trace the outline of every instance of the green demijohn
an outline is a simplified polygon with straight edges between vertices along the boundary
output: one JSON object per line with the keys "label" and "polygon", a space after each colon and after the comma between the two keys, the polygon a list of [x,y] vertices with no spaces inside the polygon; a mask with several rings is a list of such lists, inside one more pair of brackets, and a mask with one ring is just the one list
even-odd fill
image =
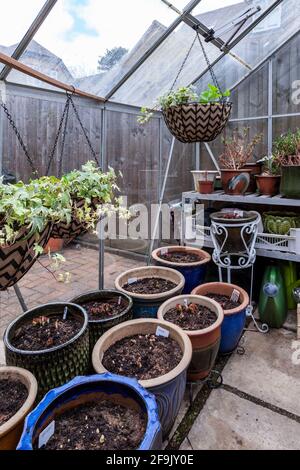
{"label": "green demijohn", "polygon": [[280,267],[274,264],[270,264],[266,269],[263,280],[260,294],[259,305],[259,315],[262,322],[273,328],[279,328],[284,324],[287,314],[287,308],[285,288],[284,281],[282,276]]}

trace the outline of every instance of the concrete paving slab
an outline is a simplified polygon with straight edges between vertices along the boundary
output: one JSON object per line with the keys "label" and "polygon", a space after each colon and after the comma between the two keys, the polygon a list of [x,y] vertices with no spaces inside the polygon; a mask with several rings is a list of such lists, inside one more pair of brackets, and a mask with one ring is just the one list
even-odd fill
{"label": "concrete paving slab", "polygon": [[300,365],[293,364],[292,357],[295,352],[292,347],[296,337],[295,333],[283,329],[279,330],[271,330],[267,335],[251,332],[246,333],[244,342],[245,354],[241,356],[234,354],[230,359],[223,372],[224,383],[256,397],[264,401],[300,416]]}
{"label": "concrete paving slab", "polygon": [[194,450],[270,450],[274,449],[279,450],[299,450],[300,444],[300,424],[295,421],[261,406],[248,401],[222,389],[213,390],[200,414],[196,420],[188,436],[188,441],[184,441],[180,450],[186,450],[189,442]]}

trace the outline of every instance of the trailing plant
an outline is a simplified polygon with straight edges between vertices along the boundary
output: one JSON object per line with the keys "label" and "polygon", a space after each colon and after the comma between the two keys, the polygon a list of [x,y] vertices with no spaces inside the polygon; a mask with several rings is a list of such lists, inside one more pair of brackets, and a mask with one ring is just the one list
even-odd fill
{"label": "trailing plant", "polygon": [[274,152],[278,157],[282,165],[291,166],[300,165],[300,128],[294,133],[289,131],[285,134],[283,134],[276,139],[274,143]]}
{"label": "trailing plant", "polygon": [[258,163],[263,163],[262,174],[262,176],[266,175],[269,176],[279,176],[281,171],[280,168],[281,166],[279,157],[276,155],[272,154],[271,156],[266,156],[259,160]]}
{"label": "trailing plant", "polygon": [[220,155],[219,159],[221,166],[225,169],[239,170],[243,168],[253,155],[255,147],[262,140],[263,134],[256,134],[250,141],[249,134],[250,128],[244,128],[241,135],[237,129],[234,130],[231,138],[228,139],[224,138],[222,140],[224,144],[225,148],[224,153]]}
{"label": "trailing plant", "polygon": [[141,107],[141,114],[137,119],[140,124],[145,124],[153,116],[153,112],[160,109],[165,110],[173,106],[177,106],[185,104],[193,103],[198,102],[196,103],[207,104],[213,102],[217,102],[221,100],[226,99],[230,97],[230,90],[226,90],[223,94],[216,86],[209,84],[206,90],[203,91],[199,94],[197,94],[196,89],[192,86],[185,87],[181,87],[174,91],[171,91],[165,94],[158,98],[156,106],[152,109],[149,109],[145,107]]}

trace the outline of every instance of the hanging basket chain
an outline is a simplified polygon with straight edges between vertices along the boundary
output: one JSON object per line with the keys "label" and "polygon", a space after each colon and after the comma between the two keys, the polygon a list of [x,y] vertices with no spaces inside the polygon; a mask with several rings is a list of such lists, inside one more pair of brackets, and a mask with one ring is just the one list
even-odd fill
{"label": "hanging basket chain", "polygon": [[198,30],[196,34],[200,44],[203,54],[205,59],[214,84],[219,90],[221,93],[221,88],[217,79],[214,71],[209,59],[202,41],[200,36],[200,32],[199,34]]}
{"label": "hanging basket chain", "polygon": [[36,175],[38,173],[36,168],[31,157],[30,156],[26,146],[22,138],[14,120],[7,107],[1,100],[0,104],[3,109],[6,116],[18,140],[21,147],[22,148],[31,168],[32,172],[32,173]]}
{"label": "hanging basket chain", "polygon": [[58,164],[58,175],[60,179],[62,177],[63,157],[64,150],[65,146],[66,135],[67,131],[67,127],[69,116],[70,105],[70,101],[68,98],[66,105],[65,123],[64,126],[62,137],[62,142],[61,151]]}
{"label": "hanging basket chain", "polygon": [[189,57],[196,41],[197,39],[197,34],[193,41],[188,51],[179,70],[175,79],[171,87],[170,92],[172,92],[175,87],[176,84],[182,72]]}

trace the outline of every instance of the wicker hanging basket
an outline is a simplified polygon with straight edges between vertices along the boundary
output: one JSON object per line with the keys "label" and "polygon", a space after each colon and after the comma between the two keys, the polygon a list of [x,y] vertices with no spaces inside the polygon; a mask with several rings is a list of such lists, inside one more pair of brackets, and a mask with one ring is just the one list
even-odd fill
{"label": "wicker hanging basket", "polygon": [[[70,241],[78,237],[83,235],[89,231],[88,224],[83,221],[78,220],[74,210],[73,212],[70,223],[65,222],[61,222],[54,224],[52,230],[51,234],[51,238],[58,239],[62,239],[66,241]],[[84,199],[74,199],[73,204],[76,208],[76,209],[80,209],[84,207],[85,203]],[[91,205],[91,210],[96,211],[99,204],[99,200],[94,199]]]}
{"label": "wicker hanging basket", "polygon": [[48,224],[37,239],[36,233],[29,238],[26,238],[26,229],[22,230],[15,242],[11,245],[0,248],[0,291],[3,291],[19,282],[22,277],[26,274],[33,265],[37,259],[34,250],[34,246],[37,242],[43,249],[45,247],[50,237],[51,229],[51,224]]}
{"label": "wicker hanging basket", "polygon": [[165,122],[173,136],[183,143],[208,142],[213,141],[221,133],[228,121],[231,113],[232,103],[226,102],[217,102],[205,104],[197,103],[192,103],[174,106],[169,107],[163,111]]}

